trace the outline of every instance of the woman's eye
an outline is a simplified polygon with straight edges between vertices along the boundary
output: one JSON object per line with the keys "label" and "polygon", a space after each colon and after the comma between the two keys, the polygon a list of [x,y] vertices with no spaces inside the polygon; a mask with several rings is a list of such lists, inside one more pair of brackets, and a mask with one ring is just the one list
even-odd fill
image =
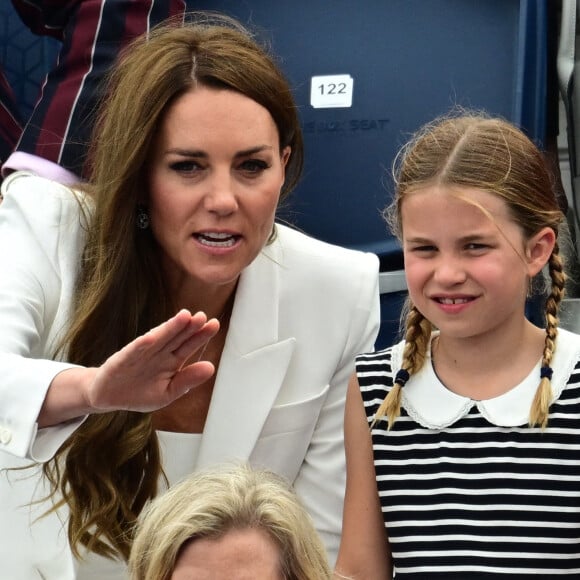
{"label": "woman's eye", "polygon": [[189,160],[185,160],[181,161],[178,161],[171,164],[170,167],[173,171],[180,173],[192,173],[197,171],[201,169],[201,166],[197,162]]}
{"label": "woman's eye", "polygon": [[249,159],[242,162],[239,167],[243,172],[252,175],[258,174],[262,172],[267,169],[269,165],[266,161],[258,159]]}

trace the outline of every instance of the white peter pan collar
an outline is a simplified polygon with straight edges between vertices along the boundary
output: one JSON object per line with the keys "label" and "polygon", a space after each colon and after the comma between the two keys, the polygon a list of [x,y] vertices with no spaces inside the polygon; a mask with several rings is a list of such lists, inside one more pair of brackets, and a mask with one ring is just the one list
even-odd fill
{"label": "white peter pan collar", "polygon": [[[497,426],[506,427],[520,426],[528,423],[529,414],[532,402],[539,384],[541,361],[537,363],[529,375],[519,384],[504,394],[488,400],[478,401],[457,394],[447,389],[438,378],[433,369],[430,352],[428,352],[425,363],[419,372],[411,376],[402,393],[402,405],[412,419],[426,428],[437,429],[448,427],[467,414],[474,405],[489,422]],[[580,336],[560,328],[556,341],[556,348],[552,363],[553,373],[552,381],[553,401],[559,398],[580,356]],[[404,343],[400,343],[393,348],[393,372],[400,368]]]}

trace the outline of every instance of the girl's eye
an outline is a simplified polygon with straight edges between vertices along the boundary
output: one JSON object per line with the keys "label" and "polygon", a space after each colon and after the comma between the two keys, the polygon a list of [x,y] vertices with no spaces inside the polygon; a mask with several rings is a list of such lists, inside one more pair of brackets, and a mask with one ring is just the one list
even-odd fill
{"label": "girl's eye", "polygon": [[481,243],[470,243],[466,245],[466,250],[471,251],[482,251],[488,248],[488,245]]}
{"label": "girl's eye", "polygon": [[432,245],[421,245],[423,246],[418,246],[411,248],[411,251],[415,253],[421,253],[419,254],[426,253],[436,252],[436,247]]}
{"label": "girl's eye", "polygon": [[249,159],[244,161],[240,164],[239,169],[245,173],[251,175],[256,175],[261,173],[269,168],[269,164],[265,161],[260,159]]}

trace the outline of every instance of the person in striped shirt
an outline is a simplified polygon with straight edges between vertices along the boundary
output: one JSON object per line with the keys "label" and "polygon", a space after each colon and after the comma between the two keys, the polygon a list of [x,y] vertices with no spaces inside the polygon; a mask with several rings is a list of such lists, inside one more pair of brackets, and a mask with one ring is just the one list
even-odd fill
{"label": "person in striped shirt", "polygon": [[105,77],[123,47],[142,34],[169,18],[182,16],[186,10],[186,0],[12,0],[13,7],[25,25],[37,36],[54,38],[62,43],[57,60],[48,72],[34,109],[29,119],[24,119],[0,63],[0,160],[3,178],[17,170],[25,170],[67,185],[75,184],[87,178],[86,158],[98,103],[102,96]]}
{"label": "person in striped shirt", "polygon": [[[511,123],[482,113],[464,112],[447,115],[421,128],[398,157],[395,166],[396,197],[384,214],[402,243],[409,294],[403,341],[382,351],[357,357],[355,374],[350,381],[345,418],[347,482],[342,537],[336,572],[355,579],[440,580],[580,576],[580,337],[559,327],[558,311],[564,296],[566,278],[560,248],[565,222],[543,154],[535,144]],[[540,278],[545,284],[544,324],[542,329],[526,318],[527,299]]]}

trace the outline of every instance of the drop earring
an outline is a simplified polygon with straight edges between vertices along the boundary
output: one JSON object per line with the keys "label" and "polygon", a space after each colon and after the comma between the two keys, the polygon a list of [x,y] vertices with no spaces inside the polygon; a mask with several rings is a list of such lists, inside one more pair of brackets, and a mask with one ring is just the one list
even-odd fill
{"label": "drop earring", "polygon": [[145,230],[149,228],[150,224],[150,219],[146,207],[140,204],[137,206],[136,221],[137,228],[141,230]]}

